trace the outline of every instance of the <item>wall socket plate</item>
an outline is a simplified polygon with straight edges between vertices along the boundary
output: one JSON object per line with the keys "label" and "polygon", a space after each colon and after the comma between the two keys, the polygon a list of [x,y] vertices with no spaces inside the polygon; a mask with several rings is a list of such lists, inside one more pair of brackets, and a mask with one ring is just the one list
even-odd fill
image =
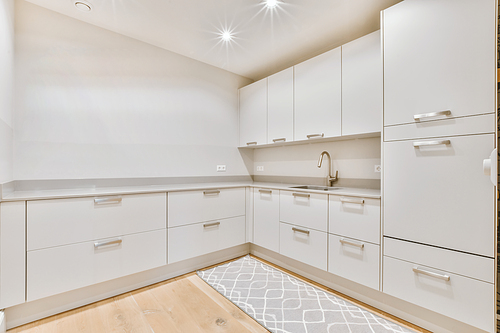
{"label": "wall socket plate", "polygon": [[257,166],[256,168],[256,172],[257,171],[261,172],[264,171],[264,166]]}
{"label": "wall socket plate", "polygon": [[381,165],[375,165],[374,168],[374,172],[379,173],[381,172]]}
{"label": "wall socket plate", "polygon": [[226,165],[217,165],[217,172],[225,172],[226,170]]}

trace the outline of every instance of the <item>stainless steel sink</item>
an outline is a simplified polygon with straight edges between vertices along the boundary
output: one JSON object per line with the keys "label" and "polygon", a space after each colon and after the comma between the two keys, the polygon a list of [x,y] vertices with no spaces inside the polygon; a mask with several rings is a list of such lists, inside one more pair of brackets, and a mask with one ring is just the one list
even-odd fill
{"label": "stainless steel sink", "polygon": [[331,187],[325,186],[307,185],[302,185],[298,186],[292,186],[289,188],[302,189],[316,190],[323,191],[331,191],[341,189],[340,187]]}

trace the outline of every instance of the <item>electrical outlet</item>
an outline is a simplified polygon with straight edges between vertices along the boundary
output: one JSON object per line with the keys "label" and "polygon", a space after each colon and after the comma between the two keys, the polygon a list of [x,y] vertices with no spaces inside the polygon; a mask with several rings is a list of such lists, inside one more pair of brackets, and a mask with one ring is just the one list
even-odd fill
{"label": "electrical outlet", "polygon": [[225,172],[226,170],[226,165],[217,165],[217,172]]}
{"label": "electrical outlet", "polygon": [[260,172],[264,171],[264,166],[258,166],[257,165],[256,170]]}
{"label": "electrical outlet", "polygon": [[374,172],[379,173],[381,172],[381,165],[375,165],[374,168]]}

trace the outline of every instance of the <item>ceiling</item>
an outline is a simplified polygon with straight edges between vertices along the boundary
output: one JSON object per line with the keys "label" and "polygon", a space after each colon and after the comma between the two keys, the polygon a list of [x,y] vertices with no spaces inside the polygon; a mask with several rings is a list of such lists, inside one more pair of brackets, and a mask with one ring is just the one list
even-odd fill
{"label": "ceiling", "polygon": [[[268,9],[262,0],[86,0],[94,7],[89,13],[77,10],[74,4],[75,0],[27,0],[27,1],[82,21],[116,32],[255,80],[265,77],[369,33],[379,29],[380,11],[402,0],[279,0],[279,6],[272,10]],[[219,36],[224,29],[232,32],[233,40],[229,42],[223,42]]]}

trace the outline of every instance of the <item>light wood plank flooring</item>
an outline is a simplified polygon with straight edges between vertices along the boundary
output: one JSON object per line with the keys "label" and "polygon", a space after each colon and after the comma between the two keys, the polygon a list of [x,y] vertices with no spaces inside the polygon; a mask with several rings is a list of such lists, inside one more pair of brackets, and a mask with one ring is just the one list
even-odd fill
{"label": "light wood plank flooring", "polygon": [[[193,272],[182,276],[98,302],[28,324],[6,331],[10,333],[102,333],[116,332],[145,333],[173,333],[220,332],[259,333],[268,331],[237,307],[209,286]],[[394,321],[418,332],[432,333],[428,331],[383,312],[288,271],[259,258],[256,258],[274,267],[325,290],[344,298],[383,317]]]}

